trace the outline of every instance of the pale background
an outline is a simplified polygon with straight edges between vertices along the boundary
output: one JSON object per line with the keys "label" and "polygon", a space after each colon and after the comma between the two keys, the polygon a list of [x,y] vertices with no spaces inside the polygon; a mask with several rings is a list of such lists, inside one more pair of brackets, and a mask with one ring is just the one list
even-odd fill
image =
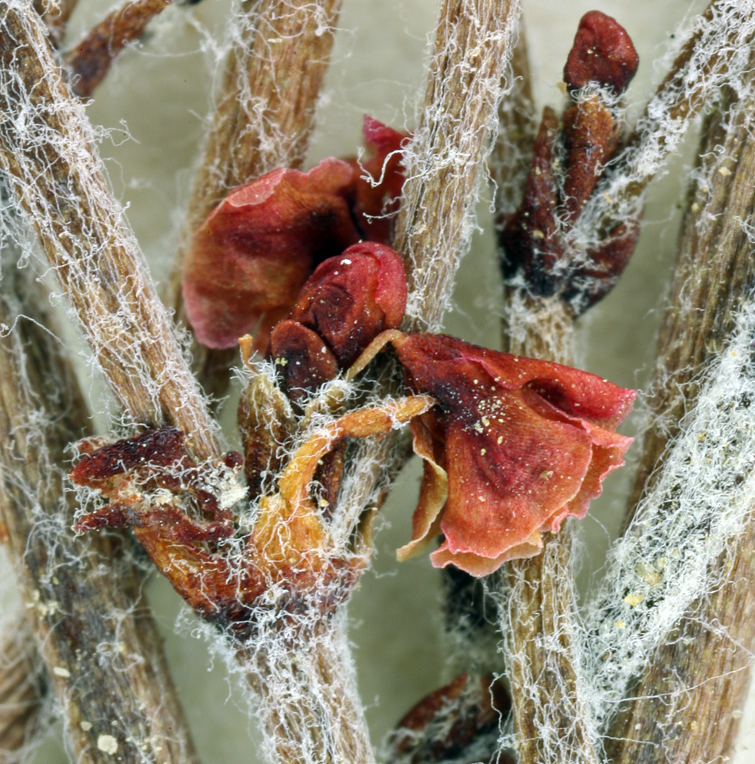
{"label": "pale background", "polygon": [[[109,131],[100,144],[117,196],[129,206],[128,217],[158,279],[164,281],[170,267],[175,238],[209,104],[209,91],[228,0],[206,0],[194,9],[172,8],[154,24],[140,48],[126,54],[100,90],[88,111],[93,122]],[[416,700],[450,679],[439,631],[438,575],[425,558],[397,565],[393,552],[408,539],[410,515],[419,485],[416,464],[404,473],[399,487],[384,510],[385,523],[377,538],[377,556],[349,610],[360,687],[374,738],[377,742]],[[416,94],[423,89],[426,40],[434,25],[437,0],[345,0],[333,61],[318,114],[318,127],[310,156],[310,165],[325,156],[350,154],[359,146],[362,115],[366,112],[396,127],[414,127]],[[658,312],[679,222],[678,203],[684,192],[683,174],[690,157],[672,161],[672,173],[652,187],[639,249],[616,290],[587,319],[582,338],[584,367],[628,387],[642,387],[653,360]],[[605,0],[601,2],[528,0],[526,18],[538,106],[561,103],[557,85],[580,15],[596,8],[614,16],[630,31],[642,63],[628,97],[639,104],[660,76],[652,62],[663,53],[666,40],[687,13],[700,10],[705,3],[682,0]],[[183,626],[177,636],[174,624],[183,606],[165,582],[154,576],[148,590],[166,639],[168,656],[204,764],[239,764],[259,761],[240,692],[229,686],[223,666],[209,659],[206,645]],[[485,230],[476,237],[472,254],[462,267],[456,299],[459,312],[448,320],[449,331],[476,342],[497,346],[500,309],[488,208],[483,204],[478,213]],[[600,565],[611,534],[616,532],[630,473],[610,477],[607,490],[583,524],[591,562],[581,574],[583,586]],[[110,6],[107,0],[83,0],[72,22],[72,41]],[[736,764],[751,764],[755,745],[755,719],[746,716]],[[62,764],[68,760],[59,739],[51,739],[34,759],[39,764]]]}

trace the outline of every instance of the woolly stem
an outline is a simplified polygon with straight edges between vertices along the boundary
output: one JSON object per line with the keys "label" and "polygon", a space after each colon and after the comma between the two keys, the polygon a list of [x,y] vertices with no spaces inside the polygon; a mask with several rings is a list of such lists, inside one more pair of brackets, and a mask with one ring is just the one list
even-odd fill
{"label": "woolly stem", "polygon": [[448,307],[455,274],[460,260],[467,252],[474,223],[475,205],[484,174],[481,170],[497,125],[497,107],[502,94],[501,83],[512,52],[519,9],[518,0],[503,0],[495,4],[484,0],[444,0],[441,7],[421,122],[404,154],[405,178],[393,245],[404,257],[407,267],[409,297],[403,329],[407,331],[437,331]]}
{"label": "woolly stem", "polygon": [[343,624],[321,623],[311,628],[307,627],[291,641],[275,626],[255,642],[255,647],[241,652],[238,659],[246,666],[250,682],[260,700],[259,715],[263,727],[271,731],[266,742],[267,752],[272,760],[287,764],[373,764],[374,760],[362,708],[355,690],[355,682]]}
{"label": "woolly stem", "polygon": [[531,154],[538,126],[532,91],[532,83],[523,15],[520,15],[517,41],[510,63],[511,72],[506,76],[510,83],[510,88],[500,103],[498,111],[498,129],[490,160],[490,171],[496,192],[494,205],[497,214],[514,212],[520,203],[524,186],[529,169]]}
{"label": "woolly stem", "polygon": [[[725,339],[732,333],[743,297],[752,289],[755,271],[752,260],[753,244],[743,221],[751,221],[755,212],[755,192],[751,180],[755,171],[755,140],[752,134],[752,100],[732,105],[725,106],[708,121],[701,144],[697,185],[691,189],[661,333],[653,386],[651,427],[644,436],[641,462],[630,507],[631,516],[641,495],[657,481],[667,445],[679,432],[682,418],[696,400],[700,389],[699,371],[713,356],[723,350]],[[755,557],[751,552],[755,537],[755,521],[749,519],[745,533],[713,565],[708,577],[726,582],[696,604],[630,690],[634,699],[623,704],[608,733],[607,749],[616,764],[635,762],[710,761],[726,757],[738,725],[737,713],[748,684],[752,648],[755,643]]]}
{"label": "woolly stem", "polygon": [[27,620],[23,615],[17,614],[4,621],[0,638],[0,757],[9,764],[25,760],[30,750],[40,741],[44,714],[43,706],[47,690],[45,673]]}
{"label": "woolly stem", "polygon": [[101,535],[85,541],[74,539],[70,527],[76,507],[71,493],[64,493],[66,449],[70,441],[90,433],[88,412],[69,362],[62,355],[59,340],[42,328],[50,319],[36,311],[32,300],[19,301],[8,288],[29,295],[12,263],[5,263],[3,284],[6,291],[0,304],[0,324],[16,327],[0,344],[0,514],[7,532],[9,553],[23,592],[35,641],[46,666],[78,762],[110,762],[115,751],[123,762],[196,762],[196,756],[168,673],[155,625],[147,609],[137,607],[140,598],[140,578],[118,541]]}
{"label": "woolly stem", "polygon": [[[219,456],[214,425],[179,348],[166,313],[144,271],[136,243],[124,225],[120,208],[108,190],[99,160],[95,154],[83,109],[69,94],[54,61],[39,18],[25,0],[0,1],[0,163],[9,183],[38,233],[42,248],[63,286],[81,328],[90,343],[98,363],[123,409],[138,423],[159,427],[169,421],[185,430],[188,449],[199,459]],[[16,118],[19,113],[26,117],[22,130]]]}
{"label": "woolly stem", "polygon": [[[280,167],[299,168],[304,161],[314,120],[315,109],[333,45],[334,30],[342,0],[243,0],[232,17],[230,50],[222,83],[200,165],[196,173],[172,283],[171,303],[185,323],[181,293],[181,267],[193,234],[230,190]],[[214,394],[223,395],[228,383],[228,369],[237,359],[237,352],[210,350],[194,342],[194,366],[203,385]]]}
{"label": "woolly stem", "polygon": [[[577,635],[576,622],[576,596],[573,579],[572,551],[573,539],[568,525],[559,534],[546,537],[542,554],[530,559],[513,561],[504,570],[506,588],[499,597],[499,612],[504,642],[505,665],[510,679],[518,761],[530,763],[553,764],[560,762],[596,764],[598,760],[595,750],[596,732],[581,697],[584,690],[578,678],[575,651]],[[508,289],[509,304],[506,316],[510,333],[504,334],[505,349],[512,353],[573,364],[571,345],[574,325],[567,308],[559,299],[541,300],[528,297],[525,290]]]}
{"label": "woolly stem", "polygon": [[[497,595],[501,631],[505,637],[505,664],[510,683],[518,760],[526,763],[564,761],[591,764],[598,761],[593,746],[595,736],[579,697],[574,650],[574,618],[576,601],[571,570],[572,536],[568,526],[558,535],[546,538],[544,552],[535,558],[509,563],[505,569],[503,590]],[[495,216],[511,212],[518,206],[529,165],[536,126],[526,50],[521,37],[513,61],[515,89],[499,108],[499,130],[493,154],[493,177],[497,184]],[[504,317],[504,350],[515,354],[558,361],[567,364],[573,363],[574,320],[558,297],[548,300],[529,297],[526,288],[507,287]]]}

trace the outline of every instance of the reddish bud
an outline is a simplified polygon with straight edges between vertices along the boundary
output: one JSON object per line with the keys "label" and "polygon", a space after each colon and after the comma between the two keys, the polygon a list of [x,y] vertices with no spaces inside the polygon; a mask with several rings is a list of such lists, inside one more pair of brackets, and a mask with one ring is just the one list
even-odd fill
{"label": "reddish bud", "polygon": [[425,460],[425,475],[419,504],[413,519],[413,540],[398,553],[403,558],[441,532],[446,540],[430,557],[437,567],[452,564],[474,575],[487,575],[507,560],[536,555],[542,547],[541,532],[556,532],[566,516],[584,517],[591,500],[601,493],[603,477],[623,464],[623,455],[633,440],[613,432],[615,427],[628,415],[636,392],[622,389],[594,375],[551,362],[522,358],[470,345],[452,337],[418,334],[394,343],[410,389],[431,395],[439,405],[413,423],[415,449]]}
{"label": "reddish bud", "polygon": [[398,327],[403,317],[406,305],[407,290],[404,266],[398,253],[386,246],[377,243],[363,242],[350,247],[339,256],[327,260],[318,267],[304,286],[289,318],[311,328],[325,341],[337,359],[341,368],[348,368],[372,340],[382,331]]}
{"label": "reddish bud", "polygon": [[326,159],[308,173],[284,169],[274,171],[233,191],[213,212],[194,236],[184,267],[183,296],[189,320],[200,342],[212,348],[232,347],[242,335],[252,332],[263,314],[292,306],[303,284],[318,262],[339,253],[359,239],[347,202],[352,192],[353,171],[350,165],[337,159]]}
{"label": "reddish bud", "polygon": [[568,87],[573,90],[581,88],[592,82],[610,88],[618,95],[624,92],[635,74],[639,64],[639,57],[627,32],[616,20],[599,11],[592,11],[582,16],[564,71],[564,79]]}

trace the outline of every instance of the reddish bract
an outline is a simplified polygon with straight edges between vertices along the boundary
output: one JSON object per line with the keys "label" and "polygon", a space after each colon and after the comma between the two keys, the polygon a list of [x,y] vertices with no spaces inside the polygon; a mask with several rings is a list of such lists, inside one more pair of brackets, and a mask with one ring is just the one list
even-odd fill
{"label": "reddish bract", "polygon": [[353,168],[338,159],[326,159],[308,173],[279,169],[233,191],[213,212],[194,236],[183,272],[183,296],[189,320],[200,342],[214,348],[232,347],[242,335],[253,332],[264,313],[277,312],[267,323],[266,330],[293,305],[304,282],[318,263],[341,252],[360,238],[351,216],[348,202],[353,192]]}
{"label": "reddish bract", "polygon": [[623,456],[633,439],[614,433],[614,428],[628,415],[636,392],[620,388],[594,375],[550,362],[528,359],[477,347],[448,336],[417,334],[394,343],[410,389],[433,396],[439,406],[412,423],[415,449],[425,460],[425,473],[419,504],[413,518],[413,540],[398,552],[402,559],[441,533],[446,540],[430,557],[437,568],[452,564],[476,576],[490,574],[505,561],[537,554],[542,547],[542,532],[556,532],[566,516],[584,517],[591,500],[600,494],[603,477],[623,464]]}

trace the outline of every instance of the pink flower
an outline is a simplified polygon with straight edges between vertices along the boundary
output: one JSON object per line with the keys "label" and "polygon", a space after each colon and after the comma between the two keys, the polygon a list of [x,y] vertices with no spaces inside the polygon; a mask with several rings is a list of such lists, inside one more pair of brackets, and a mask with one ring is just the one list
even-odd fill
{"label": "pink flower", "polygon": [[594,375],[551,362],[522,358],[478,347],[444,335],[415,334],[392,340],[405,373],[406,384],[413,392],[430,394],[439,404],[412,423],[415,450],[426,462],[419,504],[413,516],[413,538],[399,553],[401,560],[443,533],[445,540],[430,557],[436,568],[452,564],[478,577],[495,571],[504,561],[536,555],[543,546],[542,532],[557,532],[567,516],[584,517],[591,501],[601,493],[603,477],[623,464],[623,455],[633,440],[613,431],[631,410],[636,393],[614,385]]}

